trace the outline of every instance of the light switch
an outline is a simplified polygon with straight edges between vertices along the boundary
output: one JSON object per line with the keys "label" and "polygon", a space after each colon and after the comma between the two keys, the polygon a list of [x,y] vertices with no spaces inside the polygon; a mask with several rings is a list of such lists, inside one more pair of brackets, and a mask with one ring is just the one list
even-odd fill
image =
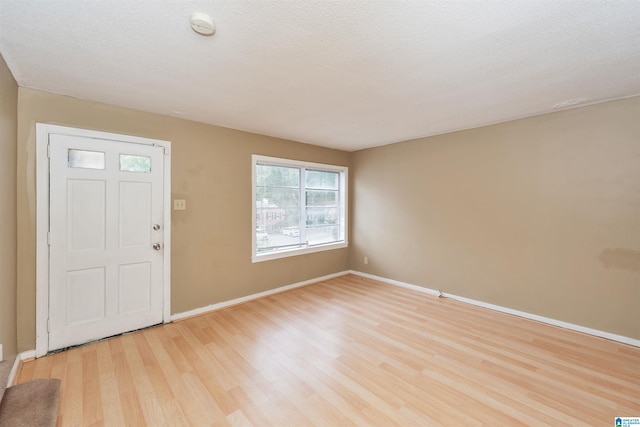
{"label": "light switch", "polygon": [[174,210],[186,210],[186,200],[182,199],[175,199],[174,202]]}

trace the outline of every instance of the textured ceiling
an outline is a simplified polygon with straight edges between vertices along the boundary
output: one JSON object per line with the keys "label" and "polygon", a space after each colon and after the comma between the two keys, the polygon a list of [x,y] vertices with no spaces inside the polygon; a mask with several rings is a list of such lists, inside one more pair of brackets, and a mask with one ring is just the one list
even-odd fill
{"label": "textured ceiling", "polygon": [[[469,1],[324,0],[250,1],[149,0],[0,0],[0,50],[19,85],[67,95],[350,151],[539,114],[565,108],[640,94],[640,1],[574,1],[552,0]],[[199,36],[189,27],[189,18],[194,11],[209,13],[218,25],[214,37]]]}

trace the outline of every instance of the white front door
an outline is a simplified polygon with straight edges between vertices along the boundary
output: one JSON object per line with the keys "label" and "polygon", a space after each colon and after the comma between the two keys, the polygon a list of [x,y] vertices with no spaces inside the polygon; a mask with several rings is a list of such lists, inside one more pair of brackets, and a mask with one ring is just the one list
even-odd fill
{"label": "white front door", "polygon": [[50,187],[49,308],[49,351],[87,342],[163,322],[164,190],[164,151],[162,147],[80,136],[49,134]]}

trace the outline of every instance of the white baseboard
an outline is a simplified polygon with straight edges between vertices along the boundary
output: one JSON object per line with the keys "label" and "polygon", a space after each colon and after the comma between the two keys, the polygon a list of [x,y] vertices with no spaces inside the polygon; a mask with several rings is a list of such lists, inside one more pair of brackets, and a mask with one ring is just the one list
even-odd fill
{"label": "white baseboard", "polygon": [[22,361],[28,360],[30,359],[34,359],[36,355],[35,350],[28,350],[17,355],[9,375],[7,383],[7,388],[13,385],[16,378],[19,367]]}
{"label": "white baseboard", "polygon": [[385,278],[378,276],[373,275],[366,273],[351,270],[349,273],[356,275],[374,280],[380,281],[385,283],[413,290],[431,295],[438,296],[440,295],[439,291],[403,282]]}
{"label": "white baseboard", "polygon": [[170,317],[172,321],[176,321],[214,311],[229,307],[267,296],[279,293],[296,288],[302,287],[322,281],[345,275],[350,273],[350,271],[344,271],[308,280],[280,287],[270,290],[227,301],[225,301],[185,312],[174,314]]}
{"label": "white baseboard", "polygon": [[[352,274],[408,289],[435,296],[441,295],[458,301],[540,322],[551,325],[630,345],[640,348],[640,340],[578,325],[517,310],[447,293],[441,293],[437,290],[353,270],[348,270],[280,287],[270,290],[214,304],[185,312],[175,314],[171,316],[171,321],[176,321],[222,309],[267,296],[342,276]],[[17,357],[8,379],[8,386],[13,385],[19,366],[22,361],[35,358],[36,354],[35,349],[20,353]]]}
{"label": "white baseboard", "polygon": [[[468,298],[446,293],[442,293],[443,297],[450,298],[465,303],[517,316],[555,326],[622,343],[637,347],[640,347],[640,340],[590,328],[534,314],[492,304]],[[363,277],[368,278],[401,287],[436,296],[440,295],[439,291],[407,283],[394,280],[357,271],[351,270],[349,273]]]}

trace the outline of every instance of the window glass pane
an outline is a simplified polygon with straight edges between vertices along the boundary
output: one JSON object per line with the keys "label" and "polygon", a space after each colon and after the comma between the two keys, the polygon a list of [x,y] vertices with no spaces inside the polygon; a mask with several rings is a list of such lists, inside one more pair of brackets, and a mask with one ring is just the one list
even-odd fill
{"label": "window glass pane", "polygon": [[336,207],[338,204],[338,191],[312,190],[306,190],[306,206],[316,207],[327,206]]}
{"label": "window glass pane", "polygon": [[261,223],[256,224],[268,231],[278,229],[288,221],[292,221],[299,217],[299,192],[296,190],[280,188],[278,192],[273,189],[258,189],[256,197],[256,207],[257,217],[265,221]]}
{"label": "window glass pane", "polygon": [[259,188],[261,186],[276,187],[292,187],[299,188],[300,182],[300,169],[298,168],[257,164],[256,169],[256,184]]}
{"label": "window glass pane", "polygon": [[335,172],[312,170],[307,170],[305,174],[306,184],[306,188],[321,189],[328,189],[337,190],[339,187],[339,173]]}
{"label": "window glass pane", "polygon": [[105,169],[105,153],[103,152],[68,149],[68,166],[75,168],[101,169]]}
{"label": "window glass pane", "polygon": [[315,226],[329,224],[335,224],[339,223],[339,211],[338,207],[307,207],[306,212],[306,226]]}
{"label": "window glass pane", "polygon": [[151,158],[146,156],[131,155],[125,154],[120,154],[120,171],[138,172],[149,173],[151,170]]}
{"label": "window glass pane", "polygon": [[256,169],[256,253],[264,253],[294,248],[300,245],[301,241],[299,228],[300,218],[300,168],[257,164]]}
{"label": "window glass pane", "polygon": [[279,207],[285,209],[291,207],[299,208],[300,204],[300,193],[298,189],[277,187],[260,187],[256,189],[256,207],[260,209],[268,207]]}
{"label": "window glass pane", "polygon": [[269,234],[262,230],[256,230],[256,238],[257,252],[259,253],[264,251],[267,246],[269,246]]}
{"label": "window glass pane", "polygon": [[257,231],[256,239],[257,245],[257,253],[264,253],[285,250],[294,249],[303,245],[301,238],[301,233],[299,227],[296,226],[292,227],[282,227],[279,232],[272,232],[268,233]]}
{"label": "window glass pane", "polygon": [[340,229],[338,225],[333,225],[331,226],[315,226],[306,228],[306,235],[309,245],[313,245],[324,244],[334,242],[340,240]]}

